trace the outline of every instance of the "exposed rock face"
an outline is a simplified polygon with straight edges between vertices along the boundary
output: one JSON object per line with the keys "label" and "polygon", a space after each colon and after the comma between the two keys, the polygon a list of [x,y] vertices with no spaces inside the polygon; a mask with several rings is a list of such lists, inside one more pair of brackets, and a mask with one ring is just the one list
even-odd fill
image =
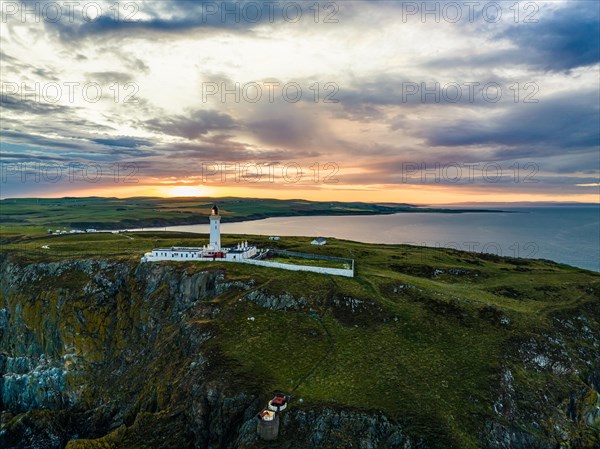
{"label": "exposed rock face", "polygon": [[[517,388],[515,378],[512,371],[506,368],[502,370],[498,393],[498,398],[494,405],[494,411],[499,419],[487,422],[485,438],[486,447],[497,449],[528,448],[541,449],[552,449],[597,448],[600,444],[600,400],[594,380],[600,371],[600,360],[591,354],[600,348],[600,335],[592,336],[584,331],[585,324],[579,323],[580,328],[570,320],[561,321],[557,324],[568,332],[551,335],[542,335],[517,343],[516,351],[512,355],[519,367],[523,367],[526,374],[536,378],[567,378],[578,374],[576,366],[587,365],[589,376],[587,386],[580,385],[578,389],[567,391],[558,391],[543,386],[539,389],[526,390]],[[579,341],[586,340],[590,343],[587,348],[579,347],[578,354],[568,350],[569,346],[568,339],[576,334]],[[574,360],[574,354],[580,355],[582,359]],[[513,423],[527,423],[522,426],[517,426]],[[562,400],[562,406],[556,406]]]}
{"label": "exposed rock face", "polygon": [[400,426],[389,421],[385,416],[376,413],[368,414],[350,411],[343,411],[327,409],[311,409],[307,410],[296,410],[285,416],[284,424],[300,431],[306,438],[301,447],[320,447],[324,448],[345,447],[356,447],[360,449],[372,449],[376,448],[389,449],[401,448],[408,449],[426,447],[420,443],[414,445]]}
{"label": "exposed rock face", "polygon": [[256,422],[254,417],[259,409],[260,404],[256,397],[241,394],[230,398],[213,383],[192,391],[195,398],[191,408],[192,426],[196,441],[200,443],[195,447],[218,448],[231,448],[238,447],[237,436],[243,423],[250,422],[254,427],[250,430],[253,437],[256,433]]}
{"label": "exposed rock face", "polygon": [[[84,449],[101,443],[110,447],[127,447],[161,441],[161,447],[211,449],[225,449],[262,447],[256,436],[256,414],[264,405],[264,399],[243,391],[233,391],[203,348],[214,336],[210,326],[196,325],[189,317],[214,317],[220,313],[219,304],[214,299],[235,289],[243,294],[239,298],[273,310],[303,309],[308,301],[288,294],[272,295],[254,287],[254,281],[229,281],[222,272],[209,270],[191,273],[170,265],[151,264],[131,265],[127,263],[89,260],[19,266],[4,260],[1,267],[3,296],[0,311],[0,398],[2,414],[0,422],[0,447],[24,449]],[[351,412],[313,409],[290,411],[282,428],[296,448],[339,447],[339,437],[346,434],[344,441],[356,441],[359,448],[381,448],[411,447],[401,428],[393,424],[382,415],[374,416]]]}
{"label": "exposed rock face", "polygon": [[297,310],[306,306],[307,302],[304,297],[296,298],[289,294],[284,294],[276,296],[267,294],[260,290],[254,290],[245,295],[244,299],[251,301],[262,307],[274,310]]}
{"label": "exposed rock face", "polygon": [[[97,438],[142,420],[143,414],[170,410],[175,398],[183,394],[183,389],[171,386],[175,381],[185,385],[185,392],[203,390],[207,379],[202,375],[208,362],[199,349],[213,336],[209,329],[193,326],[185,319],[189,314],[214,315],[219,308],[206,302],[225,289],[219,282],[225,282],[222,274],[215,271],[203,271],[189,274],[172,266],[144,264],[137,266],[122,262],[83,260],[20,266],[6,261],[2,262],[2,301],[0,308],[0,411],[4,409],[1,422],[0,447],[35,448],[63,448],[69,440],[76,438]],[[197,412],[189,416],[180,410],[188,429],[196,430],[200,439],[219,440],[218,434],[235,433],[235,427],[244,420],[230,411],[232,399],[206,393],[198,397],[192,394],[185,403]],[[253,401],[241,395],[242,413]],[[182,440],[195,440],[189,430],[184,430]],[[220,400],[223,404],[224,412],[216,412]]]}
{"label": "exposed rock face", "polygon": [[487,431],[488,433],[489,447],[495,449],[529,448],[542,449],[556,449],[556,443],[548,441],[544,442],[537,437],[529,433],[494,422],[489,424]]}
{"label": "exposed rock face", "polygon": [[[328,408],[316,408],[291,410],[283,415],[283,429],[281,433],[282,439],[286,438],[289,442],[284,446],[290,449],[313,448],[330,449],[344,447],[362,449],[416,449],[429,447],[422,442],[415,443],[408,437],[400,426],[387,419],[384,415],[375,413],[369,414],[346,410],[335,410]],[[248,449],[262,447],[256,436],[256,420],[250,420],[245,423],[240,430],[240,435],[237,442],[240,448]]]}
{"label": "exposed rock face", "polygon": [[41,408],[55,410],[68,407],[72,399],[67,392],[65,379],[66,371],[65,367],[53,366],[42,354],[37,361],[30,357],[8,357],[0,354],[0,374],[2,374],[2,388],[1,393],[2,403],[8,406],[12,405],[11,410],[18,412]]}
{"label": "exposed rock face", "polygon": [[[236,291],[240,299],[275,311],[292,310],[309,312],[309,300],[287,294],[269,294],[252,279],[232,280],[219,270],[190,271],[168,264],[136,264],[121,261],[83,260],[22,265],[2,259],[0,267],[2,297],[0,303],[0,447],[20,449],[67,449],[150,447],[181,449],[262,449],[265,445],[256,439],[256,416],[266,401],[250,387],[234,383],[228,375],[232,365],[211,345],[217,334],[210,321],[224,312],[219,300]],[[560,441],[566,449],[594,447],[594,440],[571,439],[571,429],[586,426],[600,431],[599,385],[600,375],[597,353],[600,348],[600,337],[591,331],[585,317],[560,321],[563,333],[515,343],[514,358],[510,362],[539,375],[574,376],[582,360],[589,360],[588,390],[562,392],[555,397],[544,391],[522,392],[515,383],[516,372],[505,366],[499,374],[499,391],[493,407],[496,417],[482,426],[481,447],[488,449],[554,449]],[[416,435],[407,433],[403,425],[376,411],[372,413],[315,406],[293,407],[282,415],[281,439],[268,447],[284,449],[427,449],[433,447]],[[376,300],[334,294],[327,305],[342,326],[367,326],[393,319]],[[573,353],[570,334],[587,343]],[[520,428],[513,423],[533,423],[539,427]],[[560,398],[572,398],[561,410]],[[525,409],[523,403],[534,404]]]}

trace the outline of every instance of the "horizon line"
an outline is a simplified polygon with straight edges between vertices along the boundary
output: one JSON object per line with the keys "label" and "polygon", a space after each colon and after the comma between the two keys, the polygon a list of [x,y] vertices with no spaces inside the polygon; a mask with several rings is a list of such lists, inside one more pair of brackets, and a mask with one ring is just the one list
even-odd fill
{"label": "horizon line", "polygon": [[0,198],[0,201],[21,200],[84,199],[114,199],[123,200],[140,198],[147,199],[201,200],[222,199],[270,200],[281,201],[306,201],[316,203],[330,203],[334,202],[341,203],[387,204],[400,205],[406,205],[412,207],[458,206],[479,205],[491,204],[492,205],[554,205],[587,205],[600,206],[600,200],[596,202],[566,201],[476,201],[460,202],[438,203],[417,203],[386,201],[354,201],[332,200],[324,200],[320,201],[301,198],[248,197],[240,196],[156,196],[152,195],[148,196],[127,196],[123,197],[115,196],[104,196],[93,195],[89,196],[81,196],[17,197],[12,197]]}

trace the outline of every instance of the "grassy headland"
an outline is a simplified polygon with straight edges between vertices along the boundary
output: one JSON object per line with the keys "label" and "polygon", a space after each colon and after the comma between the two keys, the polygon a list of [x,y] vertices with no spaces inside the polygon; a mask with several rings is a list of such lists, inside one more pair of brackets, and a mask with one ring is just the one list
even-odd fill
{"label": "grassy headland", "polygon": [[[556,375],[551,368],[541,368],[523,361],[522,347],[533,342],[540,346],[548,344],[544,335],[559,336],[563,348],[550,348],[544,357],[562,357],[560,351],[571,354],[594,353],[592,343],[578,337],[574,326],[583,325],[597,335],[600,331],[600,274],[545,261],[507,258],[442,249],[397,245],[374,245],[331,239],[322,248],[310,245],[310,238],[284,237],[275,243],[262,236],[223,236],[223,245],[231,245],[242,239],[252,245],[356,259],[356,278],[345,278],[237,264],[204,262],[165,263],[191,275],[202,270],[223,271],[228,281],[239,281],[268,296],[303,298],[304,306],[287,310],[273,310],[246,299],[248,291],[232,289],[211,300],[220,311],[208,323],[218,336],[209,341],[212,367],[239,388],[267,393],[275,389],[294,389],[294,406],[308,407],[324,405],[369,411],[378,410],[402,422],[411,435],[418,435],[435,447],[477,448],[482,423],[493,417],[504,368],[511,371],[521,413],[540,413],[540,403],[560,403],[575,388],[585,389],[586,367],[575,362],[568,374]],[[121,235],[103,234],[16,236],[4,238],[3,250],[18,260],[29,262],[82,258],[119,259],[136,265],[142,253],[156,246],[201,246],[208,236],[182,233],[144,232]],[[78,288],[78,276],[66,276],[56,288]],[[552,429],[554,417],[537,424],[544,429]],[[595,442],[593,434],[583,429],[580,438]],[[577,322],[576,316],[585,316],[585,321]],[[525,428],[535,434],[540,428]]]}
{"label": "grassy headland", "polygon": [[[229,222],[242,221],[276,217],[328,215],[352,215],[389,214],[401,212],[430,212],[459,213],[465,211],[457,209],[423,208],[407,204],[391,204],[331,202],[319,202],[303,200],[287,200],[240,198],[163,198],[143,197],[119,199],[113,198],[87,197],[89,198],[67,198],[45,199],[25,198],[0,200],[0,231],[5,232],[12,232],[21,230],[42,232],[48,229],[121,229],[205,223],[212,207],[216,202],[219,206],[221,215]],[[485,212],[485,210],[470,210],[468,212]]]}

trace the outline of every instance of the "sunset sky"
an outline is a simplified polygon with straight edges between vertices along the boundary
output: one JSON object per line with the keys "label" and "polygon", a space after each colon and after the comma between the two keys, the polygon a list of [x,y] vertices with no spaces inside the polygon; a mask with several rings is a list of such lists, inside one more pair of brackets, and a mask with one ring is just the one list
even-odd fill
{"label": "sunset sky", "polygon": [[598,201],[600,188],[599,1],[501,2],[468,7],[469,2],[211,2],[80,2],[71,12],[63,2],[1,2],[2,160],[1,197],[50,196],[235,196],[400,202],[437,204],[467,201]]}

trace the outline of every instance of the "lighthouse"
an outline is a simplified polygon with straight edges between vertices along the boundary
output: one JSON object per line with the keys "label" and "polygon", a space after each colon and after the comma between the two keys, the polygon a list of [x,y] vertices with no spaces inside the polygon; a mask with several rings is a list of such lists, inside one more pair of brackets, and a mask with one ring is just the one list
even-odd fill
{"label": "lighthouse", "polygon": [[211,214],[209,218],[210,222],[210,249],[214,251],[221,251],[220,226],[220,222],[221,218],[219,214],[219,209],[215,204],[211,210]]}

